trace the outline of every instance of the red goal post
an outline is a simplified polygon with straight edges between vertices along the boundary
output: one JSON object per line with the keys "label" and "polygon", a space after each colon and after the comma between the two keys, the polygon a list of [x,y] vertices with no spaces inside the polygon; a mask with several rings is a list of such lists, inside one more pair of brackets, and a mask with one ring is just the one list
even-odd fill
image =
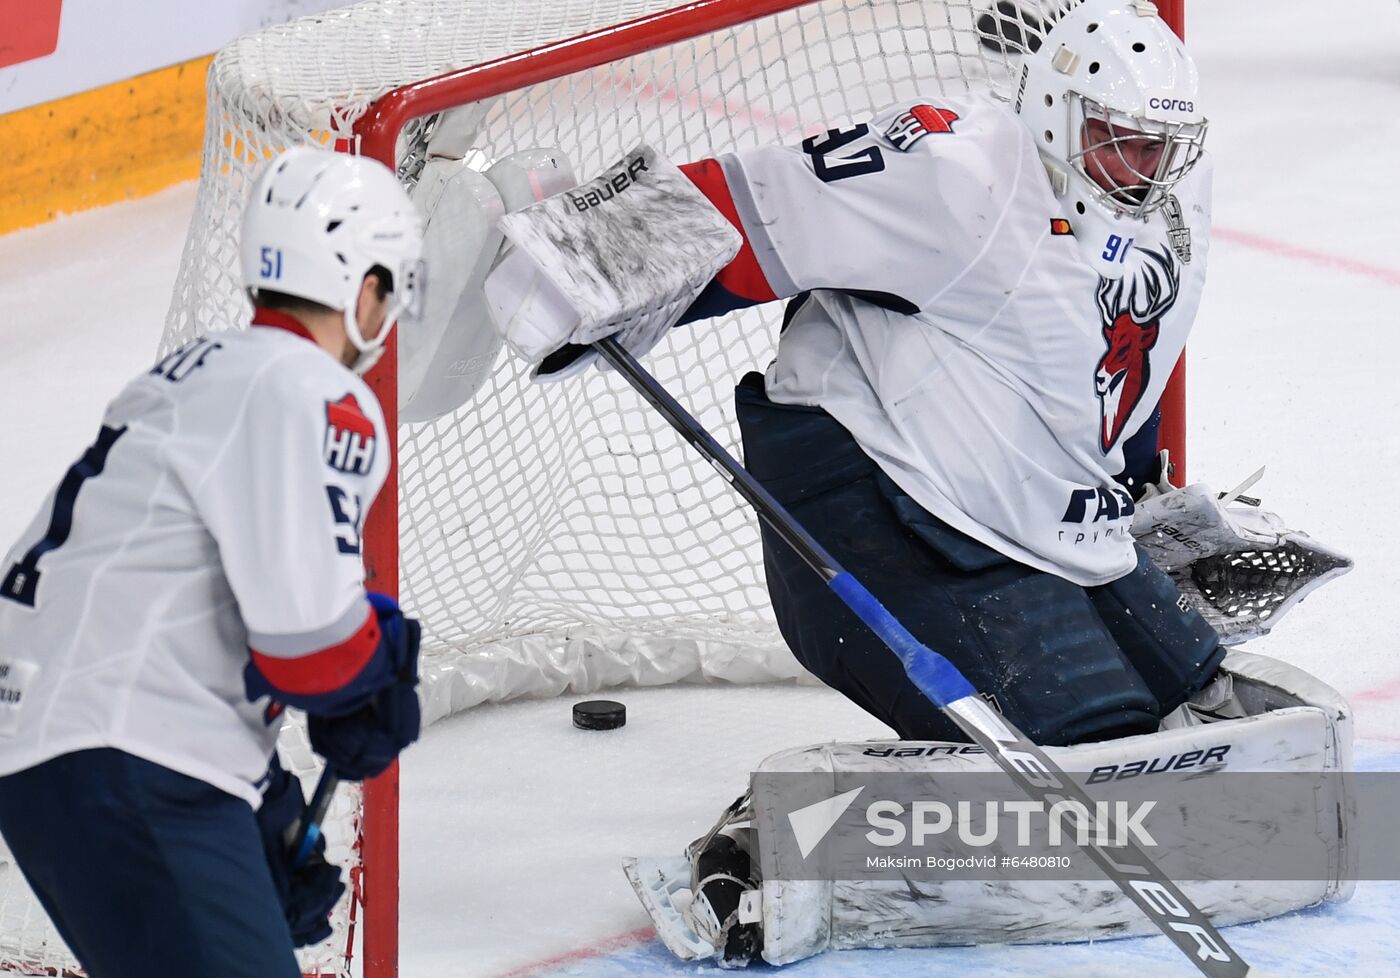
{"label": "red goal post", "polygon": [[[395,168],[399,135],[410,122],[466,103],[478,101],[797,7],[814,0],[699,0],[675,8],[400,87],[381,97],[354,125],[359,152]],[[364,978],[392,978],[398,974],[399,834],[399,772],[397,764],[364,786],[361,842]],[[399,494],[396,465],[367,517],[364,534],[367,581],[370,587],[395,596],[399,595]],[[391,458],[397,459],[398,356],[396,338],[392,333],[381,361],[367,379],[383,407],[391,443]]]}
{"label": "red goal post", "polygon": [[[466,103],[478,101],[795,8],[814,4],[818,0],[698,0],[683,6],[538,47],[397,88],[377,100],[354,125],[358,152],[395,167],[399,136],[410,122]],[[362,859],[364,975],[368,978],[388,978],[397,974],[399,877],[398,830],[399,779],[397,765],[365,786]],[[399,487],[393,474],[367,518],[365,534],[367,572],[372,587],[396,595],[399,588]],[[1174,462],[1173,482],[1185,482],[1185,358],[1183,353],[1164,394],[1161,446],[1169,449]],[[393,339],[369,380],[384,407],[394,453],[397,459],[397,350]],[[1184,0],[1160,0],[1158,7],[1162,18],[1184,39]]]}
{"label": "red goal post", "polygon": [[[393,90],[378,100],[354,125],[359,152],[395,168],[399,135],[411,121],[467,103],[478,101],[804,5],[814,0],[698,0],[689,4],[445,74]],[[364,978],[392,978],[398,974],[399,832],[399,773],[397,764],[365,785],[363,798],[362,863]],[[368,586],[396,596],[399,592],[399,498],[396,466],[391,466],[391,475],[367,517],[364,536]],[[384,408],[393,459],[397,459],[398,358],[396,337],[392,334],[381,360],[367,380]]]}

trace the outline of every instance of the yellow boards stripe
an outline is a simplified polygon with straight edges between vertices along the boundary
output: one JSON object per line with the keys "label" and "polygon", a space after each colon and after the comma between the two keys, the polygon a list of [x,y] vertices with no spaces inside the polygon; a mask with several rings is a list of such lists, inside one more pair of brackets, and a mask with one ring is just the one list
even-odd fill
{"label": "yellow boards stripe", "polygon": [[204,128],[205,78],[212,56],[203,57],[70,97],[0,115],[0,234],[46,222],[60,215],[150,194],[173,184],[198,177]]}

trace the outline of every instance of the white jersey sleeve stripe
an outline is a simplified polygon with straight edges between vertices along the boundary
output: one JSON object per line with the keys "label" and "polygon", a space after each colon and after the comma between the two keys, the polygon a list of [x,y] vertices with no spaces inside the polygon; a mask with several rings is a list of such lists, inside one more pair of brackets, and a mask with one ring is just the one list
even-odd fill
{"label": "white jersey sleeve stripe", "polygon": [[370,608],[364,599],[358,598],[341,617],[329,625],[308,631],[292,634],[274,634],[249,630],[249,645],[265,657],[278,658],[292,658],[299,657],[345,643],[361,630]]}

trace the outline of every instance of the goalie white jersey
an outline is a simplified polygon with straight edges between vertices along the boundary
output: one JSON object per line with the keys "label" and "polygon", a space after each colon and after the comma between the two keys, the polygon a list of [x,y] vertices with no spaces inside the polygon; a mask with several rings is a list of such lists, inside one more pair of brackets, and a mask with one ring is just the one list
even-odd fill
{"label": "goalie white jersey", "polygon": [[1198,164],[1165,207],[1144,220],[1118,218],[1054,195],[1030,134],[1010,107],[987,98],[941,99],[923,104],[906,103],[868,124],[830,131],[793,147],[762,147],[686,168],[690,176],[746,233],[745,247],[718,282],[749,301],[811,293],[790,315],[765,386],[773,401],[820,406],[836,418],[895,483],[938,518],[1012,558],[1087,586],[1114,580],[1134,567],[1131,496],[1113,480],[1124,468],[1123,443],[1151,417],[1186,340],[1202,291],[1209,239],[1210,162]]}
{"label": "goalie white jersey", "polygon": [[365,598],[360,547],[361,519],[386,478],[389,459],[380,406],[364,383],[318,346],[286,315],[260,310],[255,328],[210,336],[178,351],[129,384],[107,409],[98,438],[68,471],[0,568],[0,776],[66,753],[97,747],[115,747],[246,798],[254,807],[280,723],[281,708],[265,698],[249,703],[243,677],[251,652],[305,689],[340,685],[376,648],[377,629]]}

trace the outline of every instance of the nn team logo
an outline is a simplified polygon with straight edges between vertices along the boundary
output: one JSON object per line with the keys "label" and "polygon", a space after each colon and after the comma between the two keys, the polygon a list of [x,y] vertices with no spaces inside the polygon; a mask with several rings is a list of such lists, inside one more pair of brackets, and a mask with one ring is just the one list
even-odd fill
{"label": "nn team logo", "polygon": [[353,394],[348,393],[339,400],[326,402],[326,426],[323,445],[323,453],[326,464],[337,471],[364,476],[370,472],[374,459],[376,444],[374,425],[363,412]]}
{"label": "nn team logo", "polygon": [[900,116],[885,130],[885,135],[900,151],[907,151],[922,138],[932,133],[953,133],[952,124],[960,118],[955,112],[925,104],[919,104]]}
{"label": "nn team logo", "polygon": [[1139,247],[1143,262],[1120,279],[1100,278],[1097,297],[1107,349],[1098,363],[1095,376],[1095,387],[1101,406],[1100,449],[1106,455],[1118,441],[1129,417],[1142,399],[1151,379],[1151,352],[1159,337],[1161,319],[1174,305],[1179,291],[1180,271],[1177,262],[1167,250],[1159,252]]}

